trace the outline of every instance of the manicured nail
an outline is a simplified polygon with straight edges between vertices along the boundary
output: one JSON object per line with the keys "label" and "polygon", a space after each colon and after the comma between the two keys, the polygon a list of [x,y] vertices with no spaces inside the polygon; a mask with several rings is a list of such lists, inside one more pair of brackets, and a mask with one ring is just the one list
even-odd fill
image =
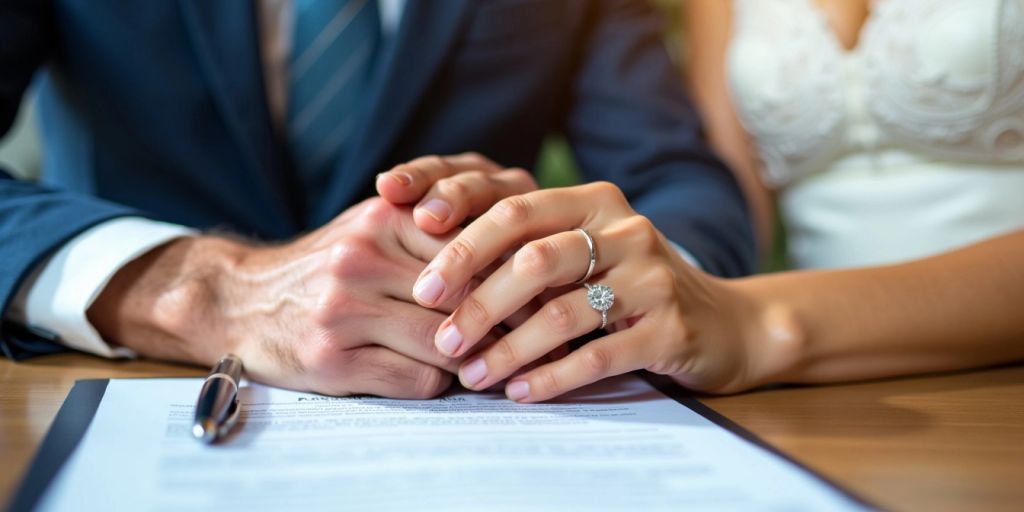
{"label": "manicured nail", "polygon": [[395,181],[400,185],[404,187],[410,185],[412,182],[412,177],[406,173],[394,171],[388,171],[390,172],[381,173],[377,175],[378,179],[383,176],[388,177]]}
{"label": "manicured nail", "polygon": [[438,222],[443,222],[447,220],[451,213],[450,205],[441,199],[432,198],[417,208],[427,214]]}
{"label": "manicured nail", "polygon": [[430,272],[419,280],[415,286],[413,292],[416,298],[426,304],[433,304],[441,296],[445,289],[445,284],[437,272]]}
{"label": "manicured nail", "polygon": [[513,381],[508,384],[506,388],[506,394],[509,400],[518,401],[527,398],[529,395],[529,383],[526,381]]}
{"label": "manicured nail", "polygon": [[485,361],[481,358],[478,358],[463,366],[461,372],[461,379],[464,385],[468,387],[474,386],[485,379],[487,376],[487,369]]}
{"label": "manicured nail", "polygon": [[437,348],[443,353],[450,356],[454,355],[464,340],[456,325],[452,324],[442,330],[437,340]]}

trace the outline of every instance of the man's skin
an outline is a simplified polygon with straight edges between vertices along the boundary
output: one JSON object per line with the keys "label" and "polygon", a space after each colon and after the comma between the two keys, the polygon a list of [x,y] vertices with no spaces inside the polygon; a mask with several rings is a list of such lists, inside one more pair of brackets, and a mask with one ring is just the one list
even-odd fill
{"label": "man's skin", "polygon": [[[248,377],[269,384],[333,395],[365,393],[400,398],[430,398],[447,389],[460,360],[445,357],[432,344],[438,327],[466,292],[461,293],[437,312],[417,305],[411,296],[416,277],[451,237],[428,234],[415,223],[412,209],[375,197],[350,208],[325,226],[287,244],[265,247],[215,234],[176,239],[143,255],[118,271],[87,313],[91,322],[105,339],[148,357],[208,365],[229,351],[242,357]],[[443,177],[461,175],[440,187],[452,193],[467,193],[474,199],[458,203],[472,206],[452,213],[440,224],[418,208],[416,215],[422,225],[433,232],[455,231],[463,218],[480,212],[502,197],[537,188],[525,170],[505,170],[474,153],[441,158],[428,156],[397,167],[381,180],[401,180],[397,187],[389,182],[382,187],[393,196],[419,197]]]}

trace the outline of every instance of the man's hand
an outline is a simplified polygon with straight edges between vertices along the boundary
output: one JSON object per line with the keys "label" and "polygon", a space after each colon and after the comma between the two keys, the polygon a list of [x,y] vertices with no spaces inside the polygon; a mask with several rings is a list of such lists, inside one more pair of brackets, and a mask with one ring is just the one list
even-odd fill
{"label": "man's hand", "polygon": [[353,207],[326,226],[289,244],[265,248],[214,236],[178,239],[147,253],[119,271],[88,311],[89,319],[105,339],[153,358],[210,365],[227,351],[241,356],[249,378],[274,385],[335,395],[362,393],[404,398],[427,398],[446,390],[459,361],[439,354],[433,347],[433,336],[446,315],[417,306],[410,295],[415,278],[447,240],[424,233],[414,225],[409,209],[375,198]]}
{"label": "man's hand", "polygon": [[538,186],[531,174],[521,168],[504,168],[476,152],[449,156],[426,156],[401,164],[378,176],[376,186],[381,197],[395,204],[403,205],[417,203],[414,212],[415,224],[428,233],[439,234],[448,233],[469,218],[481,215],[502,198],[538,190]]}

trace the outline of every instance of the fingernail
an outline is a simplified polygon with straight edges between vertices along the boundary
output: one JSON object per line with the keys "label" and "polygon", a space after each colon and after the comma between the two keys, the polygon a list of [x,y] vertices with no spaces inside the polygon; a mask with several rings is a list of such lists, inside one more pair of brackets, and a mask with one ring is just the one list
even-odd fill
{"label": "fingernail", "polygon": [[454,355],[463,341],[463,337],[456,326],[453,324],[442,330],[437,340],[437,346],[442,353],[450,356]]}
{"label": "fingernail", "polygon": [[417,208],[439,222],[443,222],[448,219],[451,213],[451,210],[448,204],[442,200],[434,198],[429,200]]}
{"label": "fingernail", "polygon": [[410,185],[412,182],[412,177],[405,173],[394,171],[389,171],[377,175],[377,179],[378,179],[384,176],[388,177],[395,181],[400,185],[404,187]]}
{"label": "fingernail", "polygon": [[430,272],[418,281],[414,288],[413,293],[417,299],[426,304],[433,304],[441,295],[444,291],[445,285],[440,276],[435,272]]}
{"label": "fingernail", "polygon": [[487,376],[487,369],[485,361],[481,358],[478,358],[462,367],[461,374],[461,380],[465,386],[470,387],[474,386],[485,379]]}
{"label": "fingernail", "polygon": [[529,383],[526,381],[513,381],[508,384],[506,388],[506,394],[509,400],[518,401],[528,397],[529,395]]}

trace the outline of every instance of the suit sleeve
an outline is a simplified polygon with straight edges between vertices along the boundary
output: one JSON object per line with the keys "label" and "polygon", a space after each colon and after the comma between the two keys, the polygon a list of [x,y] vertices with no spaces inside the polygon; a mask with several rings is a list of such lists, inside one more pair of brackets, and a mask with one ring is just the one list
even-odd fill
{"label": "suit sleeve", "polygon": [[[14,179],[5,169],[0,169],[0,351],[9,358],[19,359],[34,355],[62,350],[46,332],[6,321],[8,309],[21,284],[39,264],[68,240],[97,223],[116,217],[137,214],[132,209],[84,195],[46,188]],[[51,2],[43,0],[6,0],[0,3],[0,135],[6,134],[12,125],[23,95],[35,72],[52,54],[56,39]]]}
{"label": "suit sleeve", "polygon": [[706,145],[698,116],[683,92],[681,75],[672,63],[662,38],[662,20],[646,0],[604,0],[588,4],[591,8],[584,32],[565,129],[586,180],[607,180],[619,186],[638,212],[648,217],[667,237],[693,255],[705,271],[722,276],[741,276],[755,271],[756,249],[749,211],[734,176]]}

